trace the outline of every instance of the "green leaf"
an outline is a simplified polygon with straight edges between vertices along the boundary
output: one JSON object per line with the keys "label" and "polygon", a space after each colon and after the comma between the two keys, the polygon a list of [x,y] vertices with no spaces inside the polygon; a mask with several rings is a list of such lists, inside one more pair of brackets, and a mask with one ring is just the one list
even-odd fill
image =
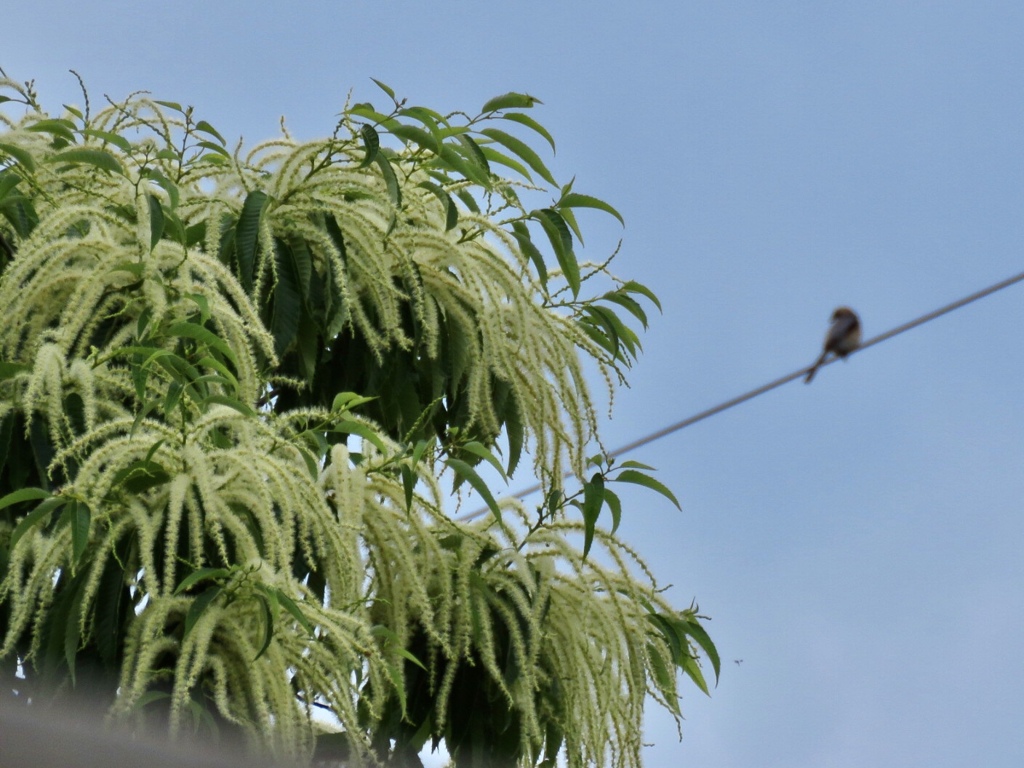
{"label": "green leaf", "polygon": [[584,484],[584,501],[582,507],[584,522],[584,544],[583,555],[585,559],[588,555],[593,541],[596,525],[604,499],[604,477],[599,473],[595,473],[590,481]]}
{"label": "green leaf", "polygon": [[460,450],[474,455],[488,462],[499,474],[503,479],[507,481],[507,477],[499,460],[481,443],[477,441],[471,441],[460,446]]}
{"label": "green leaf", "polygon": [[76,566],[80,563],[88,544],[91,525],[91,513],[88,505],[81,501],[74,500],[65,507],[61,517],[66,519],[71,528],[73,553],[72,562]]}
{"label": "green leaf", "polygon": [[705,694],[710,696],[709,689],[699,665],[695,659],[691,657],[686,657],[681,665],[683,670],[691,679]]}
{"label": "green leaf", "polygon": [[171,209],[177,208],[180,198],[180,193],[177,186],[172,182],[162,173],[156,169],[146,169],[145,176],[161,187],[167,192]]}
{"label": "green leaf", "polygon": [[199,404],[202,410],[206,410],[210,404],[219,404],[230,408],[245,416],[251,417],[257,415],[250,407],[238,400],[229,396],[215,393],[207,396],[201,400]]}
{"label": "green leaf", "polygon": [[150,214],[151,243],[150,250],[152,251],[158,243],[162,237],[164,229],[164,215],[162,206],[159,200],[155,195],[149,194],[147,197]]}
{"label": "green leaf", "polygon": [[603,312],[601,308],[592,304],[583,306],[583,310],[587,316],[582,321],[592,323],[600,327],[608,340],[608,344],[602,344],[602,346],[612,352],[615,357],[618,357],[619,345],[619,337],[614,323],[610,322],[608,315],[612,313]]}
{"label": "green leaf", "polygon": [[11,492],[0,499],[0,510],[9,506],[26,501],[46,499],[51,497],[51,493],[41,488],[27,487]]}
{"label": "green leaf", "polygon": [[684,632],[692,638],[705,653],[711,662],[716,678],[716,685],[720,675],[720,657],[716,647],[710,637],[699,622],[695,618],[691,618],[686,622]]}
{"label": "green leaf", "polygon": [[226,142],[222,135],[211,125],[206,120],[200,120],[195,126],[195,130],[205,133],[214,137],[222,146],[226,144]]}
{"label": "green leaf", "polygon": [[550,184],[556,185],[554,178],[537,153],[523,141],[509,134],[495,128],[484,128],[481,133],[504,146],[521,158],[535,171]]}
{"label": "green leaf", "polygon": [[582,233],[575,216],[573,209],[560,207],[557,209],[559,213],[565,220],[572,232],[579,240],[582,245],[584,241]]}
{"label": "green leaf", "polygon": [[87,128],[82,131],[83,136],[97,138],[105,142],[113,145],[125,153],[131,152],[131,143],[126,139],[118,134],[90,128]]}
{"label": "green leaf", "polygon": [[235,248],[237,259],[238,276],[243,288],[247,293],[251,294],[253,289],[255,264],[259,246],[260,221],[268,200],[267,194],[257,189],[248,194],[245,200],[235,228]]}
{"label": "green leaf", "polygon": [[502,119],[516,122],[523,125],[540,134],[549,144],[554,152],[556,149],[554,140],[550,133],[539,123],[533,118],[525,114],[519,113],[507,113],[502,115]]}
{"label": "green leaf", "polygon": [[285,608],[307,632],[310,637],[315,637],[315,632],[313,626],[300,610],[295,601],[282,591],[278,589],[272,590],[279,601]]}
{"label": "green leaf", "polygon": [[203,581],[227,579],[231,574],[231,570],[224,568],[205,567],[196,570],[186,576],[179,584],[174,591],[173,595],[180,595],[193,586]]}
{"label": "green leaf", "polygon": [[507,475],[511,476],[517,467],[521,457],[525,440],[525,427],[521,419],[521,415],[517,404],[513,401],[505,414],[505,428],[509,451],[507,466]]}
{"label": "green leaf", "polygon": [[400,640],[397,634],[385,625],[378,624],[371,627],[371,633],[374,637],[386,641],[382,644],[387,649],[394,648],[399,655],[422,669],[428,671],[426,666],[414,655],[402,647]]}
{"label": "green leaf", "polygon": [[619,290],[625,291],[629,293],[638,293],[645,296],[655,304],[659,311],[662,309],[661,304],[656,295],[647,287],[635,281],[628,281],[621,286]]}
{"label": "green leaf", "polygon": [[500,510],[490,490],[482,479],[470,465],[458,459],[450,458],[446,462],[447,466],[453,470],[459,479],[468,482],[480,495],[497,519],[502,516]]}
{"label": "green leaf", "polygon": [[179,112],[184,114],[184,110],[179,103],[170,101],[154,100],[154,103],[168,108]]}
{"label": "green leaf", "polygon": [[495,149],[493,145],[484,144],[480,148],[487,159],[489,163],[497,163],[509,167],[528,180],[532,182],[532,177],[527,168],[522,164],[503,153]]}
{"label": "green leaf", "polygon": [[215,584],[194,598],[186,614],[183,632],[183,637],[187,637],[193,627],[210,605],[219,595],[222,591],[223,587]]}
{"label": "green leaf", "polygon": [[[649,643],[647,647],[647,655],[656,685],[663,692],[667,693],[675,691],[675,677],[673,672],[666,663],[660,649],[654,643]],[[676,714],[678,714],[678,702],[676,696],[662,696]]]}
{"label": "green leaf", "polygon": [[380,125],[389,128],[398,122],[392,118],[377,111],[372,104],[366,103],[358,103],[351,106],[349,110],[349,114],[364,118],[372,121],[376,125]]}
{"label": "green leaf", "polygon": [[434,154],[440,154],[440,144],[436,136],[418,127],[397,123],[389,128],[390,132],[407,144],[412,143]]}
{"label": "green leaf", "polygon": [[364,158],[358,167],[364,168],[374,161],[380,148],[380,140],[377,132],[370,124],[362,124],[359,129],[359,133],[364,145],[365,153]]}
{"label": "green leaf", "polygon": [[75,143],[76,137],[73,131],[75,127],[74,123],[66,120],[56,119],[41,119],[27,126],[26,130],[33,132],[44,132],[64,139],[70,143]]}
{"label": "green leaf", "polygon": [[617,494],[605,487],[603,491],[604,503],[608,506],[612,516],[613,523],[611,533],[615,533],[621,521],[621,501]]}
{"label": "green leaf", "polygon": [[28,151],[16,146],[4,142],[0,142],[0,151],[12,158],[28,171],[32,173],[35,169],[35,162],[33,156]]}
{"label": "green leaf", "polygon": [[618,358],[619,354],[618,348],[608,336],[605,332],[600,329],[596,324],[588,321],[581,321],[580,325],[582,329],[594,342],[607,351],[612,358]]}
{"label": "green leaf", "polygon": [[634,469],[627,469],[619,473],[612,479],[616,482],[625,482],[640,485],[656,491],[672,502],[677,508],[681,510],[681,506],[673,493],[664,485],[653,478]]}
{"label": "green leaf", "polygon": [[163,466],[156,462],[150,461],[135,460],[116,472],[113,479],[113,485],[122,484],[129,493],[138,494],[157,486],[170,482],[171,476]]}
{"label": "green leaf", "polygon": [[310,267],[310,256],[302,241],[296,240],[295,244],[298,248],[279,238],[275,238],[275,253],[276,281],[273,293],[273,307],[270,327],[275,343],[275,350],[280,358],[297,338],[304,300],[302,281],[302,271],[309,275]]}
{"label": "green leaf", "polygon": [[648,318],[646,312],[639,303],[626,293],[619,291],[610,291],[602,296],[601,300],[609,301],[623,307],[635,317],[639,320],[645,329],[648,327]]}
{"label": "green leaf", "polygon": [[512,233],[519,245],[520,249],[533,263],[539,278],[542,285],[546,285],[548,277],[547,271],[543,256],[532,240],[528,229],[525,223],[521,221],[516,221],[512,223]]}
{"label": "green leaf", "polygon": [[563,218],[554,209],[546,208],[533,211],[530,216],[540,222],[549,239],[565,278],[575,298],[578,294],[581,283],[579,266],[572,248],[572,240],[570,231]]}
{"label": "green leaf", "polygon": [[347,411],[369,402],[375,401],[378,397],[365,397],[353,392],[340,392],[334,398],[331,409],[333,411]]}
{"label": "green leaf", "polygon": [[[263,610],[264,628],[264,636],[262,645],[252,661],[254,662],[260,658],[270,646],[273,638],[273,634],[274,618],[278,604],[276,600],[263,594],[256,593]],[[271,603],[273,599],[273,608]]]}
{"label": "green leaf", "polygon": [[[490,181],[487,170],[478,162],[475,154],[471,154],[463,145],[454,145],[446,144],[442,146],[439,161],[447,168],[461,175],[466,179],[486,189],[490,187]],[[467,154],[471,155],[468,159]]]}
{"label": "green leaf", "polygon": [[431,133],[440,134],[440,125],[448,126],[447,120],[444,116],[437,112],[428,108],[419,106],[413,106],[399,109],[395,115],[412,117],[425,125]]}
{"label": "green leaf", "polygon": [[384,153],[377,153],[374,160],[380,171],[384,181],[390,198],[393,204],[397,207],[401,207],[402,201],[402,196],[400,187],[397,178],[389,160]]}
{"label": "green leaf", "polygon": [[400,466],[400,472],[403,488],[406,510],[411,510],[415,488],[419,479],[416,473],[410,466],[404,464]]}
{"label": "green leaf", "polygon": [[[229,152],[222,146],[213,142],[204,140],[197,142],[197,146],[211,151],[225,158],[230,158],[231,156]],[[208,156],[204,155],[204,159],[213,159]]]}
{"label": "green leaf", "polygon": [[395,93],[393,89],[381,81],[371,77],[370,79],[383,91],[391,98],[395,101]]}
{"label": "green leaf", "polygon": [[238,363],[234,353],[230,346],[214,333],[205,327],[186,321],[180,321],[167,327],[166,334],[173,337],[191,338],[201,342],[210,348],[219,352],[237,368]]}
{"label": "green leaf", "polygon": [[478,143],[468,134],[461,134],[456,137],[459,144],[452,145],[454,149],[462,154],[471,162],[478,167],[483,174],[486,181],[489,182],[490,171],[490,167],[486,157]]}
{"label": "green leaf", "polygon": [[374,430],[359,422],[348,419],[343,419],[338,421],[331,431],[347,434],[353,434],[363,439],[367,440],[381,451],[386,451],[385,445],[382,439]]}
{"label": "green leaf", "polygon": [[429,191],[440,201],[445,211],[446,222],[445,231],[449,231],[457,225],[458,221],[458,210],[449,194],[440,186],[431,182],[423,181],[418,184],[419,187]]}
{"label": "green leaf", "polygon": [[583,308],[590,319],[594,320],[607,330],[609,336],[613,341],[616,348],[615,356],[629,363],[621,354],[623,350],[631,357],[635,359],[640,349],[639,337],[628,326],[624,325],[615,312],[609,308],[594,304],[589,304]]}
{"label": "green leaf", "polygon": [[66,503],[67,499],[63,497],[52,497],[46,499],[34,510],[23,518],[21,520],[13,531],[8,547],[12,551],[22,537],[33,527],[41,521],[49,517],[55,511]]}
{"label": "green leaf", "polygon": [[466,189],[461,188],[456,190],[456,195],[463,203],[467,209],[475,213],[480,213],[480,209],[472,194]]}
{"label": "green leaf", "polygon": [[22,177],[10,169],[5,169],[0,172],[0,200],[7,196],[22,180]]}
{"label": "green leaf", "polygon": [[49,163],[88,164],[107,171],[124,175],[124,170],[120,162],[110,153],[102,149],[86,148],[73,148],[56,153],[45,160]]}
{"label": "green leaf", "polygon": [[620,469],[631,468],[640,469],[650,471],[656,471],[656,468],[650,465],[634,460],[627,460],[618,465]]}
{"label": "green leaf", "polygon": [[624,227],[625,223],[620,213],[611,205],[593,196],[574,193],[564,194],[555,207],[577,208],[581,207],[598,209],[613,215]]}
{"label": "green leaf", "polygon": [[535,97],[525,94],[510,92],[499,96],[495,97],[486,102],[482,108],[481,113],[487,113],[505,109],[514,108],[518,109],[531,108],[536,104],[544,103]]}

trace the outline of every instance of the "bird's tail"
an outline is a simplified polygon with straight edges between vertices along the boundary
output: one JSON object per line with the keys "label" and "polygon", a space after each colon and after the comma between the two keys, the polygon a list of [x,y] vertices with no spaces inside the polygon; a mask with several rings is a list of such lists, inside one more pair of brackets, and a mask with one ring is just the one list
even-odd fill
{"label": "bird's tail", "polygon": [[828,352],[824,351],[820,356],[808,372],[804,380],[805,385],[811,383],[818,369],[827,356]]}

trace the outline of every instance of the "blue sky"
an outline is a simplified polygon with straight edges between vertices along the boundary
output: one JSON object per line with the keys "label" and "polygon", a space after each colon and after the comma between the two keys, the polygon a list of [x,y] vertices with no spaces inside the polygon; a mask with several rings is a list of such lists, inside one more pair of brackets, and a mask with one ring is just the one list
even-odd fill
{"label": "blue sky", "polygon": [[[835,305],[855,307],[869,337],[1024,269],[1024,5],[1014,2],[669,2],[627,3],[289,2],[68,3],[39,0],[4,8],[1,65],[16,79],[35,78],[45,103],[81,102],[70,67],[82,74],[94,98],[148,88],[159,98],[187,102],[228,137],[271,138],[283,113],[293,133],[307,138],[329,133],[346,95],[383,101],[369,77],[387,82],[410,101],[442,110],[475,109],[491,96],[517,89],[545,100],[535,115],[556,137],[555,176],[614,204],[627,219],[624,233],[610,217],[590,216],[587,256],[599,260],[624,236],[616,271],[652,285],[666,306],[645,339],[645,353],[604,432],[613,448],[812,362]],[[667,717],[651,713],[646,765],[807,768],[854,766],[1019,766],[1024,764],[1024,667],[1019,646],[1024,629],[1024,471],[1024,347],[1020,344],[1022,284],[826,368],[809,388],[797,381],[639,450],[631,457],[656,465],[683,502],[683,513],[649,492],[625,493],[624,535],[645,555],[681,606],[697,598],[725,660],[721,683],[710,699],[688,690],[682,743]]]}

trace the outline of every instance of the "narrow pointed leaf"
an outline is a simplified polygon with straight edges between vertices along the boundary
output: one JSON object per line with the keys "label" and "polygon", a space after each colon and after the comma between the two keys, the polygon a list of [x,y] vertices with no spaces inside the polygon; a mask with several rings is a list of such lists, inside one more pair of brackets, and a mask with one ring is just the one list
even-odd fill
{"label": "narrow pointed leaf", "polygon": [[557,203],[557,207],[577,208],[581,207],[598,209],[606,212],[612,215],[624,226],[624,220],[620,213],[612,206],[604,201],[592,196],[575,193],[570,193],[563,196]]}
{"label": "narrow pointed leaf", "polygon": [[635,281],[627,281],[619,289],[631,293],[638,293],[645,296],[655,304],[659,311],[662,309],[661,304],[656,295],[647,287]]}
{"label": "narrow pointed leaf", "polygon": [[275,590],[276,597],[285,608],[307,632],[310,637],[315,637],[315,632],[313,626],[301,611],[295,601],[281,590]]}
{"label": "narrow pointed leaf", "polygon": [[238,276],[244,290],[248,293],[252,293],[254,281],[254,271],[259,244],[260,221],[268,199],[267,194],[259,190],[254,190],[248,194],[245,200],[235,228],[235,249],[237,261]]}
{"label": "narrow pointed leaf", "polygon": [[216,597],[221,593],[223,586],[216,585],[209,588],[194,599],[191,604],[186,614],[183,633],[186,638],[197,622],[202,616]]}
{"label": "narrow pointed leaf", "polygon": [[556,151],[555,141],[550,133],[539,123],[533,118],[528,115],[520,113],[507,113],[502,115],[502,119],[516,122],[525,126],[538,133],[548,142],[551,147],[553,152]]}
{"label": "narrow pointed leaf", "polygon": [[381,81],[371,77],[370,79],[383,91],[391,98],[394,100],[395,98],[395,93],[392,88]]}
{"label": "narrow pointed leaf", "polygon": [[533,263],[541,283],[543,285],[547,284],[548,276],[546,266],[543,256],[532,240],[530,236],[529,230],[524,222],[517,221],[512,224],[512,233],[519,245],[520,249]]}
{"label": "narrow pointed leaf", "polygon": [[214,333],[205,327],[186,321],[171,324],[165,332],[170,336],[191,338],[202,342],[212,349],[218,351],[237,368],[238,362],[234,352],[230,346]]}
{"label": "narrow pointed leaf", "polygon": [[12,551],[20,539],[33,527],[44,520],[48,522],[54,512],[66,503],[67,499],[60,497],[52,497],[42,501],[38,507],[21,519],[12,534],[7,548]]}
{"label": "narrow pointed leaf", "polygon": [[392,202],[396,207],[400,207],[402,203],[402,196],[398,180],[392,167],[390,162],[383,153],[376,153],[374,160],[380,171],[384,181],[390,198]]}
{"label": "narrow pointed leaf", "polygon": [[363,143],[365,154],[363,159],[359,166],[360,168],[364,168],[370,165],[375,159],[380,147],[380,140],[377,132],[370,124],[364,124],[360,126],[359,133]]}
{"label": "narrow pointed leaf", "polygon": [[26,501],[46,499],[52,496],[50,492],[40,488],[28,487],[11,492],[0,499],[0,509],[19,503]]}
{"label": "narrow pointed leaf", "polygon": [[477,441],[471,441],[459,447],[461,450],[474,455],[488,462],[499,474],[503,479],[507,481],[507,477],[501,464],[491,451],[486,448],[483,444]]}
{"label": "narrow pointed leaf", "polygon": [[86,503],[77,500],[69,504],[63,513],[68,516],[71,529],[73,558],[72,562],[76,565],[80,563],[88,544],[91,525],[91,511]]}
{"label": "narrow pointed leaf", "polygon": [[43,119],[26,126],[26,130],[33,132],[41,132],[48,133],[54,136],[58,136],[70,143],[74,143],[77,140],[73,130],[75,126],[70,121],[57,119]]}
{"label": "narrow pointed leaf", "polygon": [[704,651],[711,663],[716,676],[716,685],[720,675],[720,657],[716,647],[704,628],[696,619],[692,619],[686,622],[685,630],[686,634],[693,638],[700,648]]}
{"label": "narrow pointed leaf", "polygon": [[185,592],[193,586],[203,581],[212,580],[225,579],[230,576],[230,570],[223,568],[204,567],[196,570],[186,576],[179,584],[174,591],[173,595],[179,595]]}
{"label": "narrow pointed leaf", "polygon": [[458,210],[449,194],[441,187],[433,182],[423,181],[418,186],[431,192],[441,203],[445,211],[445,216],[446,222],[445,231],[449,231],[457,225],[458,221]]}
{"label": "narrow pointed leaf", "polygon": [[681,510],[681,505],[673,493],[666,486],[655,479],[634,469],[628,469],[619,473],[614,479],[615,482],[625,482],[640,485],[656,491],[672,502],[677,508]]}
{"label": "narrow pointed leaf", "polygon": [[612,516],[613,523],[611,533],[615,533],[621,521],[621,515],[622,511],[620,497],[606,486],[603,491],[604,502],[608,507]]}
{"label": "narrow pointed leaf", "polygon": [[30,152],[14,145],[0,141],[0,152],[7,155],[15,160],[27,170],[31,172],[35,170],[35,162],[33,157]]}
{"label": "narrow pointed leaf", "polygon": [[480,132],[484,135],[501,144],[518,156],[551,185],[557,185],[556,181],[538,154],[523,141],[501,130],[492,128],[485,128]]}
{"label": "narrow pointed leaf", "polygon": [[72,148],[57,153],[47,158],[46,162],[55,163],[88,164],[107,171],[124,175],[124,170],[120,162],[110,153],[102,149],[86,148]]}
{"label": "narrow pointed leaf", "polygon": [[458,478],[465,481],[478,492],[490,510],[497,518],[501,517],[500,509],[490,490],[482,479],[470,465],[458,459],[450,458],[446,462],[448,467],[454,471]]}
{"label": "narrow pointed leaf", "polygon": [[222,135],[211,125],[206,120],[201,120],[195,125],[195,130],[205,133],[214,137],[222,146],[226,144],[226,142]]}
{"label": "narrow pointed leaf", "polygon": [[570,231],[563,218],[553,209],[547,208],[534,211],[531,215],[534,219],[540,222],[548,237],[564,276],[574,296],[578,295],[581,283],[579,266],[572,248],[572,240]]}
{"label": "narrow pointed leaf", "polygon": [[533,179],[529,171],[524,165],[505,154],[495,149],[493,145],[481,145],[480,148],[489,163],[496,163],[512,169],[526,179],[532,182]]}
{"label": "narrow pointed leaf", "polygon": [[129,141],[118,134],[100,130],[86,128],[81,132],[84,136],[97,138],[105,142],[112,144],[125,153],[131,152],[131,145]]}
{"label": "narrow pointed leaf", "polygon": [[507,109],[514,108],[518,109],[531,108],[536,104],[542,103],[540,100],[530,95],[513,92],[509,92],[500,96],[495,97],[486,102],[482,108],[481,113],[487,113]]}
{"label": "narrow pointed leaf", "polygon": [[582,507],[584,522],[584,544],[583,555],[585,559],[588,555],[593,541],[596,525],[604,500],[604,479],[600,473],[595,473],[591,480],[584,485],[584,499]]}
{"label": "narrow pointed leaf", "polygon": [[163,235],[164,229],[164,215],[161,203],[155,195],[149,194],[147,197],[150,216],[151,241],[150,246],[151,251],[156,247]]}

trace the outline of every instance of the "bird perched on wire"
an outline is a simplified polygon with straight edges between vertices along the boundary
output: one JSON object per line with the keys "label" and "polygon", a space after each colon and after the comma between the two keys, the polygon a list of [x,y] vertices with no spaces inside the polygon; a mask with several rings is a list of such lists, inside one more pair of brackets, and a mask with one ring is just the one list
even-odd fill
{"label": "bird perched on wire", "polygon": [[834,354],[838,357],[844,358],[860,346],[861,338],[861,328],[859,318],[853,310],[845,306],[841,306],[834,310],[831,319],[831,324],[824,341],[822,353],[808,372],[805,378],[805,383],[810,383],[819,368],[824,362],[830,353]]}

